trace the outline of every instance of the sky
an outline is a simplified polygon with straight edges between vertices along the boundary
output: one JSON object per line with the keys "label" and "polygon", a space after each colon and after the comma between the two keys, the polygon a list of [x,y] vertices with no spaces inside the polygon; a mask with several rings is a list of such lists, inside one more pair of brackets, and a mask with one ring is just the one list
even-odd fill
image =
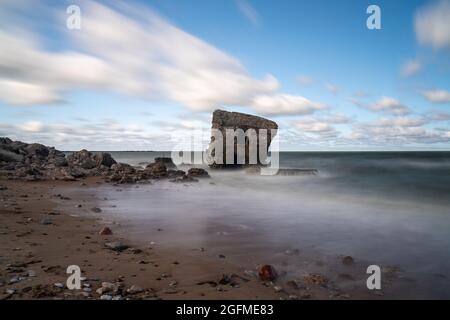
{"label": "sky", "polygon": [[[38,142],[64,150],[174,150],[190,135],[200,135],[203,143],[208,143],[212,111],[216,109],[244,112],[270,118],[279,124],[280,150],[292,151],[450,150],[450,0],[404,0],[400,1],[330,0],[237,0],[59,1],[0,0],[0,135],[28,142]],[[371,4],[380,7],[381,29],[368,29],[366,22],[370,15],[366,10]],[[66,12],[72,4],[80,9],[80,29],[67,28],[67,20],[73,18],[73,12]]]}

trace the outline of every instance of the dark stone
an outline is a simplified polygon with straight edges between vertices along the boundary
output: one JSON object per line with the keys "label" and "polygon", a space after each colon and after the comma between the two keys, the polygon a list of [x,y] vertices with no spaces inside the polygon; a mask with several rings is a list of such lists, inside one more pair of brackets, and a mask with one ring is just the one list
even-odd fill
{"label": "dark stone", "polygon": [[188,171],[188,176],[198,178],[208,178],[210,177],[207,171],[201,168],[190,168]]}
{"label": "dark stone", "polygon": [[[240,129],[246,134],[248,129],[253,129],[257,135],[257,152],[261,146],[263,141],[260,141],[259,133],[261,129],[267,129],[267,134],[265,138],[267,141],[266,148],[268,149],[276,131],[272,132],[271,130],[277,130],[278,126],[275,122],[258,116],[235,112],[229,112],[221,110],[217,110],[213,112],[212,125],[212,130],[219,129],[223,137],[223,158],[221,163],[215,159],[214,140],[213,134],[212,134],[210,146],[207,151],[208,155],[208,164],[214,168],[230,167],[242,166],[237,163],[237,149],[243,147],[245,151],[245,157],[244,164],[250,164],[249,149],[249,141],[246,137],[241,141],[235,140],[233,150],[227,150],[226,145],[226,129],[230,129],[235,130]],[[260,165],[265,163],[265,159],[259,159],[259,152],[258,152],[256,164]],[[231,164],[226,162],[227,154],[231,153],[230,157],[234,160]]]}

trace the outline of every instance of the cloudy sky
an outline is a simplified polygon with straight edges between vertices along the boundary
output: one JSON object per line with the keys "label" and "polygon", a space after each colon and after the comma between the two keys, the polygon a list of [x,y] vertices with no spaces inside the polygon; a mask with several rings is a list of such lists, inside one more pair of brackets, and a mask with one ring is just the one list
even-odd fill
{"label": "cloudy sky", "polygon": [[[281,150],[450,150],[450,0],[423,1],[415,0],[392,1],[330,0],[301,1],[297,0],[209,0],[89,1],[44,1],[0,0],[0,135],[29,142],[36,141],[65,150],[85,148],[96,150],[170,150],[185,136],[202,129],[208,131],[212,111],[218,108],[267,116],[279,123]],[[368,30],[366,7],[376,3],[381,9],[381,30]],[[81,30],[67,29],[67,6],[77,4],[81,10]]]}

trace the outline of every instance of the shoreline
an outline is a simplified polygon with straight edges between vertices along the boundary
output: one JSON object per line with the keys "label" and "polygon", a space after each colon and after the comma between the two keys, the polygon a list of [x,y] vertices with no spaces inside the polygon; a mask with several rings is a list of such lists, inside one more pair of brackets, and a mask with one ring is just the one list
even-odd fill
{"label": "shoreline", "polygon": [[[262,281],[254,274],[237,265],[223,259],[214,259],[201,250],[190,250],[147,245],[114,235],[114,222],[109,225],[113,232],[110,236],[99,235],[99,231],[106,225],[103,219],[95,216],[75,215],[71,213],[81,203],[71,199],[68,189],[73,188],[94,187],[103,180],[93,177],[74,182],[54,181],[26,182],[2,180],[1,185],[8,189],[0,191],[2,225],[0,234],[2,255],[0,261],[1,278],[0,299],[98,299],[103,295],[105,299],[277,299],[378,299],[384,296],[350,288],[341,290],[328,280],[328,275],[310,275],[310,281],[286,279],[282,275],[274,282]],[[68,276],[65,271],[68,265],[78,265],[85,279],[83,290],[69,290],[64,286]],[[105,242],[119,242],[131,248],[119,252],[105,248]],[[102,287],[102,282],[113,284],[115,288],[110,294],[100,294],[95,291]],[[96,206],[95,193],[89,198],[82,199],[82,208],[92,208]],[[62,289],[54,285],[64,284]]]}

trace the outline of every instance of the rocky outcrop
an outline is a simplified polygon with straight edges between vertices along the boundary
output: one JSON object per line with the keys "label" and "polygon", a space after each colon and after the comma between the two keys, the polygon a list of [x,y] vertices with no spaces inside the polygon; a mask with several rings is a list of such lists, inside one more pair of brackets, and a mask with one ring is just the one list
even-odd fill
{"label": "rocky outcrop", "polygon": [[124,184],[129,183],[147,182],[152,179],[161,179],[166,178],[180,182],[197,181],[193,177],[204,177],[209,175],[204,169],[190,169],[187,175],[183,170],[177,170],[171,158],[157,158],[155,162],[147,165],[145,169],[134,167],[128,164],[117,163],[109,153],[102,152],[96,153],[85,150],[74,152],[67,156],[54,148],[35,143],[29,144],[7,138],[0,138],[0,178],[26,180],[76,180],[80,178],[91,176],[101,176],[108,182]]}
{"label": "rocky outcrop", "polygon": [[[234,143],[234,148],[226,148],[227,143],[226,134],[226,130],[229,129],[235,130],[240,129],[247,134],[249,129],[253,129],[257,137],[257,147],[256,151],[263,147],[268,149],[272,140],[275,136],[278,125],[273,121],[257,116],[235,112],[229,112],[221,110],[217,110],[213,112],[212,123],[212,134],[210,146],[207,151],[208,153],[208,163],[211,167],[216,168],[235,166],[240,166],[237,162],[237,152],[238,148],[244,148],[245,152],[245,159],[243,165],[256,164],[258,165],[263,164],[265,159],[260,159],[258,151],[256,155],[256,163],[251,163],[250,152],[250,140],[247,136],[242,140],[236,139]],[[217,161],[221,158],[216,155],[214,133],[216,129],[222,133],[223,141],[223,152],[222,161]],[[266,141],[260,141],[260,137],[259,134],[261,129],[267,130],[267,135],[264,135]],[[233,159],[231,163],[227,162],[227,154],[230,159]]]}
{"label": "rocky outcrop", "polygon": [[207,171],[201,168],[190,168],[187,175],[191,177],[200,178],[209,178],[209,175]]}

